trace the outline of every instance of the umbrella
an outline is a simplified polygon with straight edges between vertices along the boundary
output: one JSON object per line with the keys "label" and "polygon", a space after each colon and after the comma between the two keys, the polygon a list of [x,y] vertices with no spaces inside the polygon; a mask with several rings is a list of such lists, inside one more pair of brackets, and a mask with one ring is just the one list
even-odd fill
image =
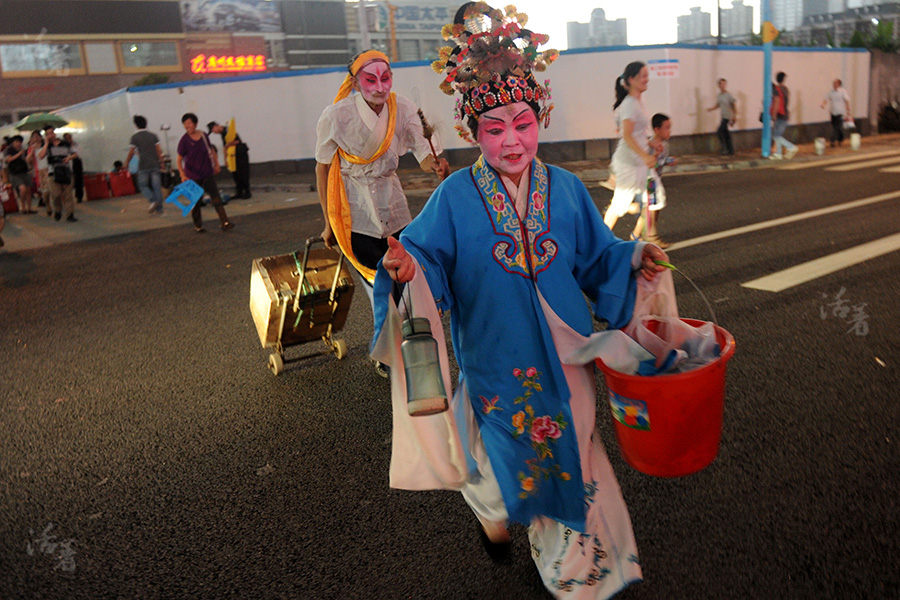
{"label": "umbrella", "polygon": [[56,127],[61,127],[67,125],[68,121],[54,114],[43,112],[32,114],[19,121],[15,127],[19,130],[29,131],[42,129],[49,125]]}

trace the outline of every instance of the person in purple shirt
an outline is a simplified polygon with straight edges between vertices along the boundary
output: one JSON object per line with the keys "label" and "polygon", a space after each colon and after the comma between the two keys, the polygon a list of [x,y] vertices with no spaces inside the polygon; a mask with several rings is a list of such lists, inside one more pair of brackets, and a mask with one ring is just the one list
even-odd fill
{"label": "person in purple shirt", "polygon": [[[210,197],[213,205],[219,217],[222,231],[227,231],[235,226],[228,218],[214,177],[220,170],[217,156],[210,143],[207,134],[195,128],[199,118],[193,113],[185,113],[181,119],[186,132],[180,140],[177,149],[177,165],[182,181],[192,180],[199,184]],[[191,211],[195,232],[202,233],[206,231],[202,224],[201,207],[199,201]]]}

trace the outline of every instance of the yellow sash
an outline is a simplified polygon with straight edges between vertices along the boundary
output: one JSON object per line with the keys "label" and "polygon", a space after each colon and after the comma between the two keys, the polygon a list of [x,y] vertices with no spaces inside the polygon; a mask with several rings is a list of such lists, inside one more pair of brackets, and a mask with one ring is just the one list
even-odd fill
{"label": "yellow sash", "polygon": [[[236,146],[231,146],[226,148],[225,152],[226,158],[226,167],[231,172],[236,172]],[[235,120],[233,117],[229,122],[225,137],[225,141],[226,145],[234,141],[237,135],[236,132]]]}
{"label": "yellow sash", "polygon": [[352,221],[350,208],[340,168],[341,157],[352,164],[370,164],[382,156],[390,146],[393,139],[395,127],[397,106],[395,93],[392,92],[387,100],[388,116],[387,130],[385,136],[380,145],[372,156],[368,159],[349,154],[339,147],[330,165],[328,174],[327,195],[327,212],[331,228],[340,247],[344,254],[357,270],[370,282],[374,281],[375,271],[361,264],[356,258],[352,251],[351,242],[351,231]]}

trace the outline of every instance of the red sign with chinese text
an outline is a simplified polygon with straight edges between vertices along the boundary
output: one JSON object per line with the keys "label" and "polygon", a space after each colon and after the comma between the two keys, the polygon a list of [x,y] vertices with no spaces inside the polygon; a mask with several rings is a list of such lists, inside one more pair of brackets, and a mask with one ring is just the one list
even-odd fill
{"label": "red sign with chinese text", "polygon": [[190,68],[191,72],[196,74],[211,73],[234,72],[258,72],[266,70],[266,61],[265,56],[260,54],[256,55],[223,56],[199,54],[190,60]]}

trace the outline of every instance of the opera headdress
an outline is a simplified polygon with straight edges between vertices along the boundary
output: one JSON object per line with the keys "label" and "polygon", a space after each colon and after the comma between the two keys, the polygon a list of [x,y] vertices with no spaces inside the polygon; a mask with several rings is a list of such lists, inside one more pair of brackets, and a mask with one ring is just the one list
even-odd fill
{"label": "opera headdress", "polygon": [[[549,78],[539,85],[533,73],[543,71],[560,55],[556,49],[538,51],[539,46],[548,42],[549,36],[524,29],[528,15],[516,11],[515,6],[509,5],[504,10],[494,9],[484,2],[469,2],[458,10],[455,22],[444,26],[442,30],[443,38],[454,43],[440,49],[438,59],[432,63],[432,69],[444,76],[439,88],[449,95],[459,92],[455,113],[458,122],[468,118],[476,120],[483,113],[496,107],[523,101],[530,104],[546,128],[549,124],[549,114],[553,107],[550,98]],[[471,141],[468,130],[457,122],[456,129],[464,139]]]}

